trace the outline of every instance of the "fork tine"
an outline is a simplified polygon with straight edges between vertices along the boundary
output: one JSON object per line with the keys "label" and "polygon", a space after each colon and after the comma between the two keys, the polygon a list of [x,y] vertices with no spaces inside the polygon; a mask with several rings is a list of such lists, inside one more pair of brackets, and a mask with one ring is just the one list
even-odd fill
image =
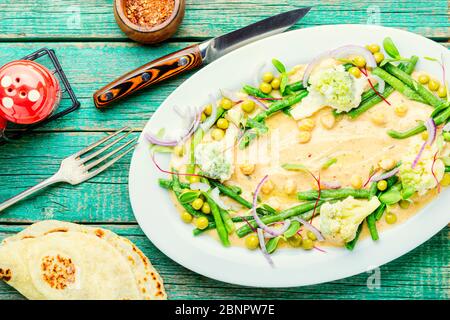
{"label": "fork tine", "polygon": [[125,148],[129,145],[136,141],[137,141],[138,138],[137,137],[133,139],[124,144],[118,148],[112,151],[98,159],[92,162],[85,165],[86,170],[89,170],[101,163],[112,156]]}
{"label": "fork tine", "polygon": [[124,131],[130,128],[128,127],[123,127],[123,128],[110,135],[107,136],[96,142],[81,150],[73,155],[74,158],[77,158],[93,149],[101,144],[105,142]]}
{"label": "fork tine", "polygon": [[111,166],[126,155],[131,151],[134,150],[134,149],[137,144],[137,142],[134,144],[126,150],[121,153],[115,158],[111,160],[102,166],[95,170],[89,173],[86,179],[86,180],[98,175],[99,174]]}
{"label": "fork tine", "polygon": [[101,154],[116,144],[130,135],[133,131],[134,130],[130,130],[130,131],[118,138],[114,140],[110,143],[103,147],[99,150],[91,154],[84,158],[82,158],[81,157],[80,162],[84,164],[85,163]]}

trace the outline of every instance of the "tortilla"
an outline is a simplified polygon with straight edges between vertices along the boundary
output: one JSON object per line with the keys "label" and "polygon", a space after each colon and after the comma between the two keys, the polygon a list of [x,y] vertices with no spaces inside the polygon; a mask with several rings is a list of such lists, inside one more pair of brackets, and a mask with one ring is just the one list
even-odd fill
{"label": "tortilla", "polygon": [[32,299],[155,299],[161,300],[167,298],[161,278],[148,259],[131,241],[112,232],[101,228],[83,226],[71,223],[51,220],[36,223],[14,236],[5,239],[0,247],[0,278],[15,288],[26,297]]}

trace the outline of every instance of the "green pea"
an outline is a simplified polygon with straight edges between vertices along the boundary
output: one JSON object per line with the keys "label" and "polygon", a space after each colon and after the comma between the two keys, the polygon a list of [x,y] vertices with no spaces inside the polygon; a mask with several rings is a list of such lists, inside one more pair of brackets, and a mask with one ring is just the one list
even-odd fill
{"label": "green pea", "polygon": [[287,239],[288,244],[293,247],[300,247],[302,244],[303,239],[302,238],[300,235],[296,234],[294,234],[294,235],[288,238]]}
{"label": "green pea", "polygon": [[303,238],[302,244],[302,248],[306,250],[310,250],[313,249],[314,245],[314,244],[313,240],[309,239],[310,238],[305,238],[304,240]]}

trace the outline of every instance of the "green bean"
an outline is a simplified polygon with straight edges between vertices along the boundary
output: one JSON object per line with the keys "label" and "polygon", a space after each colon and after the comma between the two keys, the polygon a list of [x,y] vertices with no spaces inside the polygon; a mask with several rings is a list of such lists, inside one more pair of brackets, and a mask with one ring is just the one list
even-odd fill
{"label": "green bean", "polygon": [[[365,98],[362,102],[359,107],[354,109],[347,113],[351,118],[355,119],[363,113],[382,101],[384,100],[376,94],[374,90],[370,89],[368,92],[372,93],[371,97]],[[418,56],[412,56],[410,60],[406,65],[401,64],[398,66],[408,74],[412,73],[418,61]],[[386,99],[391,94],[396,90],[389,85],[385,85],[385,89],[381,95]],[[374,86],[377,87],[377,85]]]}
{"label": "green bean", "polygon": [[[340,188],[342,189],[333,189],[321,190],[320,195],[320,199],[342,199],[351,196],[355,198],[366,199],[370,198],[370,191],[365,189]],[[319,196],[319,192],[315,190],[309,190],[311,191],[299,192],[297,195],[298,200],[316,200]]]}
{"label": "green bean", "polygon": [[283,109],[291,106],[299,102],[305,97],[308,95],[308,91],[304,90],[303,90],[292,96],[287,97],[281,100],[274,102],[268,109],[263,111],[254,117],[253,120],[260,122],[264,120],[272,115],[277,112]]}
{"label": "green bean", "polygon": [[299,82],[296,82],[289,84],[286,86],[286,90],[290,90],[292,92],[296,92],[301,90],[305,90],[306,89],[301,81],[297,81]]}
{"label": "green bean", "polygon": [[[420,133],[426,130],[426,126],[422,123],[417,126],[406,131],[402,132],[391,130],[388,131],[388,135],[395,139],[405,139]],[[434,119],[435,123],[437,126],[442,124],[446,122],[450,117],[450,107],[449,107]]]}
{"label": "green bean", "polygon": [[373,198],[372,197],[377,195],[378,191],[378,189],[377,182],[373,182],[371,185],[370,189],[369,190],[369,199]]}
{"label": "green bean", "polygon": [[231,234],[235,231],[235,226],[230,215],[228,211],[223,209],[219,207],[219,211],[220,213],[226,229],[230,235]]}
{"label": "green bean", "polygon": [[[282,221],[295,216],[300,216],[301,218],[306,220],[311,219],[313,213],[312,211],[316,205],[315,200],[314,202],[310,202],[298,205],[288,209],[280,211],[278,214],[273,215],[269,215],[261,217],[261,219],[265,224],[269,224]],[[245,225],[240,228],[235,233],[241,238],[248,234],[252,232],[252,229],[257,227],[257,222],[253,221],[249,223],[252,227],[252,228],[249,225]],[[324,201],[320,201],[317,205],[318,210]]]}
{"label": "green bean", "polygon": [[270,239],[266,244],[266,250],[268,254],[271,254],[276,251],[277,248],[281,237],[277,237]]}
{"label": "green bean", "polygon": [[231,189],[223,184],[215,180],[210,180],[211,185],[218,188],[220,192],[239,203],[245,207],[250,209],[253,207],[251,203],[242,197]]}
{"label": "green bean", "polygon": [[440,99],[418,82],[409,75],[392,64],[388,62],[385,66],[386,71],[397,78],[419,94],[427,103],[436,108],[444,102]]}
{"label": "green bean", "polygon": [[403,199],[402,194],[397,190],[392,189],[388,191],[383,193],[379,198],[379,200],[383,203],[387,205],[392,205],[397,203]]}
{"label": "green bean", "polygon": [[450,166],[446,166],[445,168],[445,172],[450,172]]}
{"label": "green bean", "polygon": [[354,239],[349,242],[346,243],[345,246],[349,251],[353,250],[355,246],[357,241],[358,241],[360,235],[363,227],[363,223],[361,223],[358,227],[356,234]]}
{"label": "green bean", "polygon": [[380,67],[376,67],[372,72],[373,74],[378,76],[391,86],[396,90],[403,94],[406,97],[412,100],[421,102],[426,103],[426,101],[414,90],[409,87],[404,83],[400,80],[394,76],[390,74],[381,68]]}
{"label": "green bean", "polygon": [[444,140],[448,142],[450,142],[450,132],[444,132],[443,135]]}
{"label": "green bean", "polygon": [[449,107],[449,104],[447,103],[442,103],[442,104],[434,109],[430,116],[431,118],[435,118],[437,116],[442,112]]}
{"label": "green bean", "polygon": [[291,221],[291,224],[287,230],[283,234],[285,238],[289,238],[293,236],[297,233],[301,226],[300,222],[296,220],[292,220],[294,221]]}
{"label": "green bean", "polygon": [[[193,235],[196,236],[197,236],[209,230],[215,229],[216,227],[216,225],[214,221],[210,222],[209,221],[208,227],[204,229],[199,229],[197,228],[193,229]],[[231,218],[232,222],[237,223],[254,220],[254,217],[252,216],[246,216],[244,217],[240,216],[236,216],[238,217],[233,217]]]}
{"label": "green bean", "polygon": [[382,203],[376,210],[374,213],[375,217],[375,220],[378,221],[380,220],[384,213],[387,207],[386,204]]}
{"label": "green bean", "polygon": [[248,95],[260,98],[272,98],[272,96],[268,94],[263,93],[260,89],[253,87],[249,85],[244,85],[243,89],[245,93],[249,94]]}
{"label": "green bean", "polygon": [[181,190],[181,185],[179,181],[179,179],[177,175],[173,175],[172,188],[177,199],[181,206],[190,214],[195,217],[205,217],[209,220],[213,219],[212,218],[196,210],[188,203],[183,203],[179,200],[182,193],[178,190]]}
{"label": "green bean", "polygon": [[216,229],[220,239],[223,245],[227,247],[230,246],[230,242],[228,237],[228,233],[223,221],[222,218],[219,208],[215,202],[210,196],[208,193],[204,193],[204,194],[209,205],[216,225]]}
{"label": "green bean", "polygon": [[[166,179],[159,178],[161,179],[158,180],[160,187],[161,187],[165,189],[171,190],[173,187],[174,182],[170,180]],[[188,189],[190,188],[190,184],[188,183],[184,183],[180,182],[179,185],[182,189]]]}
{"label": "green bean", "polygon": [[379,239],[379,237],[376,225],[376,219],[375,212],[372,212],[366,219],[366,220],[370,234],[373,240],[375,241]]}

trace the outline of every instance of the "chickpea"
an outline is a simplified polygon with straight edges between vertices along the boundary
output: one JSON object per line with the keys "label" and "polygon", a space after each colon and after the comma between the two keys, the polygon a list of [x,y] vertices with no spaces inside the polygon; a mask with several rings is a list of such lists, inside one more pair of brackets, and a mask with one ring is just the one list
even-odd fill
{"label": "chickpea", "polygon": [[403,105],[397,105],[394,110],[397,116],[401,117],[405,116],[408,110],[408,107],[407,106],[402,104]]}
{"label": "chickpea", "polygon": [[307,238],[304,238],[302,241],[302,248],[306,250],[310,250],[314,248],[314,243],[311,239]]}
{"label": "chickpea", "polygon": [[255,168],[255,164],[248,164],[248,163],[240,166],[240,168],[241,172],[245,175],[250,175],[254,172]]}
{"label": "chickpea", "polygon": [[274,190],[275,186],[273,182],[271,180],[267,180],[263,185],[261,188],[262,193],[267,194],[269,194]]}
{"label": "chickpea", "polygon": [[200,217],[195,220],[195,225],[198,229],[203,230],[207,228],[209,224],[209,222],[207,218],[205,217]]}
{"label": "chickpea", "polygon": [[380,46],[377,44],[370,44],[365,47],[374,54],[380,51]]}
{"label": "chickpea", "polygon": [[386,121],[384,113],[380,112],[379,112],[372,114],[371,119],[371,121],[376,125],[381,126],[385,124],[386,122]]}
{"label": "chickpea", "polygon": [[232,108],[233,104],[231,100],[227,98],[223,97],[220,103],[220,104],[223,109],[228,110]]}
{"label": "chickpea", "polygon": [[281,83],[279,78],[274,78],[271,83],[270,83],[273,89],[277,90],[281,87],[280,86]]}
{"label": "chickpea", "polygon": [[200,210],[202,207],[204,203],[204,201],[200,198],[198,198],[194,200],[191,204],[192,207],[196,210]]}
{"label": "chickpea", "polygon": [[274,76],[272,72],[265,72],[262,77],[263,82],[268,83],[270,83],[274,78]]}
{"label": "chickpea", "polygon": [[219,120],[218,118],[217,124],[216,124],[218,128],[226,130],[224,129],[227,129],[229,127],[229,123],[227,119],[221,118]]}
{"label": "chickpea", "polygon": [[381,191],[383,191],[387,189],[387,181],[385,180],[380,180],[382,181],[378,181],[377,184],[377,189]]}
{"label": "chickpea", "polygon": [[444,86],[440,86],[440,87],[437,91],[437,93],[438,97],[443,98],[445,98],[447,95],[447,88]]}
{"label": "chickpea", "polygon": [[175,146],[173,151],[175,155],[179,156],[177,157],[182,157],[184,154],[185,150],[184,145],[179,145]]}
{"label": "chickpea", "polygon": [[427,74],[422,74],[418,77],[418,81],[422,84],[427,84],[429,82],[430,78]]}
{"label": "chickpea", "polygon": [[363,182],[362,177],[358,175],[353,175],[350,180],[350,182],[352,186],[354,189],[358,189],[362,188]]}
{"label": "chickpea", "polygon": [[288,179],[285,184],[284,186],[284,190],[287,195],[291,195],[295,193],[297,188],[295,181],[291,179]]}
{"label": "chickpea", "polygon": [[259,247],[259,240],[257,236],[258,235],[252,234],[247,237],[246,236],[245,243],[246,247],[250,250],[254,250]]}
{"label": "chickpea", "polygon": [[411,203],[409,202],[411,201],[405,200],[401,200],[399,203],[400,208],[404,209],[408,209]]}
{"label": "chickpea", "polygon": [[213,140],[219,141],[223,139],[225,134],[224,130],[223,130],[219,128],[214,128],[211,133],[211,138],[212,136]]}
{"label": "chickpea", "polygon": [[422,132],[421,137],[424,141],[427,140],[429,135],[427,131],[423,131],[425,132]]}
{"label": "chickpea", "polygon": [[317,236],[312,232],[311,231],[307,231],[306,236],[307,234],[307,236],[310,240],[315,241],[317,240]]}
{"label": "chickpea", "polygon": [[263,82],[262,82],[259,87],[259,88],[263,93],[268,94],[272,91],[273,88],[272,87],[269,83]]}
{"label": "chickpea", "polygon": [[355,56],[352,60],[352,62],[355,66],[359,68],[363,68],[366,64],[366,61],[364,57],[360,56]]}
{"label": "chickpea", "polygon": [[323,127],[327,129],[332,129],[335,124],[336,120],[332,113],[324,115],[321,118],[320,116],[320,121]]}
{"label": "chickpea", "polygon": [[441,185],[441,186],[445,187],[450,186],[450,173],[445,173],[440,183]]}
{"label": "chickpea", "polygon": [[396,223],[397,219],[397,216],[395,214],[391,213],[387,213],[385,217],[385,219],[388,224],[392,224]]}
{"label": "chickpea", "polygon": [[183,211],[180,215],[181,218],[183,222],[187,223],[191,223],[193,219],[192,215],[187,212],[188,211]]}
{"label": "chickpea", "polygon": [[382,159],[379,163],[380,168],[381,168],[386,171],[388,171],[394,168],[396,164],[395,160],[388,158],[384,158],[386,159]]}
{"label": "chickpea", "polygon": [[190,183],[196,183],[200,182],[200,177],[198,176],[189,176],[188,179]]}
{"label": "chickpea", "polygon": [[210,104],[208,104],[205,108],[203,112],[205,115],[210,116],[212,113],[212,105]]}
{"label": "chickpea", "polygon": [[201,208],[201,211],[205,214],[209,214],[211,213],[211,209],[209,204],[206,202],[204,202]]}
{"label": "chickpea", "polygon": [[310,118],[305,118],[307,119],[303,119],[298,122],[298,128],[303,131],[311,131],[313,130],[315,126],[315,122],[314,120]]}
{"label": "chickpea", "polygon": [[274,197],[270,197],[272,198],[268,199],[267,204],[274,209],[278,211],[279,210],[281,209],[281,205],[279,201]]}
{"label": "chickpea", "polygon": [[301,131],[299,134],[299,143],[304,144],[310,141],[311,139],[311,133],[308,131]]}
{"label": "chickpea", "polygon": [[360,78],[361,74],[361,72],[359,68],[355,67],[350,67],[352,68],[349,68],[348,72],[356,78]]}
{"label": "chickpea", "polygon": [[375,54],[373,55],[375,60],[377,64],[379,64],[383,61],[385,57],[383,53],[379,52],[375,52],[377,53],[373,53]]}
{"label": "chickpea", "polygon": [[428,84],[428,86],[429,90],[434,91],[438,91],[438,90],[440,87],[440,83],[438,81],[431,79]]}
{"label": "chickpea", "polygon": [[249,113],[253,112],[253,111],[255,108],[255,102],[253,100],[247,99],[243,101],[241,105],[241,108],[244,112]]}

